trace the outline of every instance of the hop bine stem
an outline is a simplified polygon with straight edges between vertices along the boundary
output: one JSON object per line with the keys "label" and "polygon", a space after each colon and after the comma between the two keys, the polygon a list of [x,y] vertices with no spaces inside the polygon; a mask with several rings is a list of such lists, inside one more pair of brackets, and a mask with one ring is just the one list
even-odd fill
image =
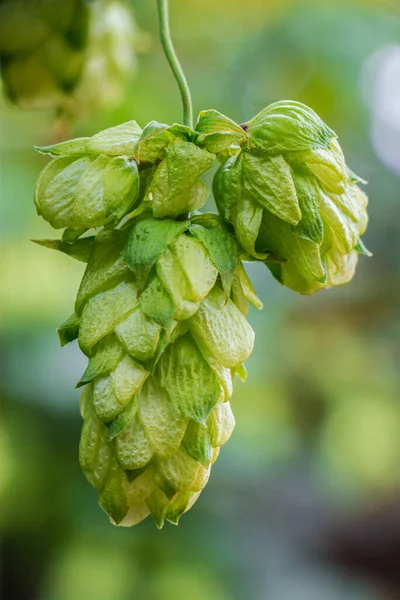
{"label": "hop bine stem", "polygon": [[168,0],[157,0],[158,13],[159,19],[159,29],[161,42],[167,59],[178,85],[181,95],[183,107],[183,124],[190,127],[193,127],[193,110],[190,90],[185,76],[172,42],[169,24],[168,5]]}

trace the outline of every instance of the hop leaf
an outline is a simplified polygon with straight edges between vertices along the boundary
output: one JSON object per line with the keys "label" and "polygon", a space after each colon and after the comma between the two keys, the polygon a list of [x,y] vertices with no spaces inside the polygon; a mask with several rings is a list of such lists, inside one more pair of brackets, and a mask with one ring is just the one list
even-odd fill
{"label": "hop leaf", "polygon": [[251,354],[254,342],[254,333],[249,324],[234,303],[230,299],[226,303],[225,295],[217,285],[205,299],[197,312],[192,318],[190,331],[200,346],[204,346],[208,352],[214,356],[223,367],[233,368],[244,362]]}
{"label": "hop leaf", "polygon": [[133,155],[137,142],[141,136],[142,130],[135,121],[130,121],[102,131],[91,137],[78,138],[71,140],[48,146],[40,147],[35,147],[41,154],[47,154],[53,157],[60,156],[71,156],[92,155],[104,154],[108,156],[119,156],[123,155],[128,156]]}
{"label": "hop leaf", "polygon": [[93,248],[95,238],[92,235],[72,242],[66,242],[62,240],[50,240],[46,239],[38,240],[31,240],[39,245],[62,252],[82,262],[87,263]]}
{"label": "hop leaf", "polygon": [[244,187],[243,194],[257,201],[262,206],[281,219],[296,226],[302,216],[290,168],[286,161],[281,155],[264,158],[245,153],[243,159],[243,177]]}
{"label": "hop leaf", "polygon": [[200,175],[211,167],[216,157],[206,150],[201,149],[193,143],[182,140],[177,140],[168,145],[165,151],[165,158],[156,169],[150,185],[150,191],[152,195],[152,205],[154,216],[158,217],[175,216],[196,210],[204,205],[208,196],[208,189],[199,179]]}
{"label": "hop leaf", "polygon": [[190,233],[205,246],[209,254],[210,258],[218,270],[220,275],[223,288],[228,298],[231,294],[232,278],[236,268],[239,263],[239,254],[237,242],[231,234],[222,220],[215,215],[206,215],[195,216],[192,220],[192,224],[190,227]]}
{"label": "hop leaf", "polygon": [[129,266],[135,275],[137,284],[141,289],[145,285],[151,270],[153,266],[169,245],[180,235],[185,232],[189,225],[189,221],[178,222],[167,219],[160,220],[149,217],[139,220],[131,229],[124,252],[124,256]]}

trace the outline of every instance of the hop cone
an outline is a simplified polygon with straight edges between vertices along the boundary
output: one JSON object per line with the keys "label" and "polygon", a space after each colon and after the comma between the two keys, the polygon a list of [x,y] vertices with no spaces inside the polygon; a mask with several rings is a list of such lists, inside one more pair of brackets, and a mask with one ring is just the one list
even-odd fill
{"label": "hop cone", "polygon": [[[151,514],[160,528],[166,520],[177,523],[181,514],[190,508],[206,484],[220,447],[232,434],[234,419],[229,402],[232,392],[232,380],[235,373],[245,377],[244,363],[253,349],[254,333],[246,319],[249,301],[261,308],[239,258],[239,248],[227,225],[217,215],[205,214],[186,219],[156,218],[153,213],[176,213],[192,202],[192,190],[201,172],[215,160],[213,155],[195,145],[156,126],[157,136],[162,132],[163,149],[153,163],[143,158],[146,147],[136,124],[129,123],[85,139],[71,141],[41,150],[55,157],[44,170],[37,185],[36,202],[39,211],[54,226],[67,228],[62,240],[41,240],[41,244],[64,252],[88,264],[77,295],[74,314],[58,329],[62,345],[77,338],[81,349],[89,358],[88,366],[77,386],[84,386],[82,401],[83,428],[80,446],[80,463],[89,481],[99,493],[99,502],[115,524],[133,525]],[[105,210],[110,189],[118,190],[119,212]],[[78,237],[83,230],[94,225],[106,225],[95,236]],[[122,174],[128,169],[130,184],[121,188]],[[163,166],[167,163],[174,176],[163,179]],[[109,167],[117,158],[118,163],[110,176]],[[164,190],[163,202],[157,191],[163,184]],[[190,173],[184,186],[183,181],[185,170]],[[116,226],[127,210],[130,214]]]}
{"label": "hop cone", "polygon": [[[97,235],[77,298],[74,326],[81,349],[89,356],[89,365],[78,385],[87,385],[84,397],[84,422],[80,450],[81,465],[89,480],[100,493],[100,503],[116,523],[132,525],[151,513],[160,527],[166,518],[175,524],[182,513],[192,505],[207,482],[212,462],[216,459],[220,445],[228,439],[235,424],[229,403],[232,390],[232,377],[252,351],[254,334],[241,312],[223,290],[213,252],[214,244],[222,246],[228,234],[213,217],[211,230],[201,223],[205,217],[183,222],[143,217],[125,231],[114,230]],[[249,285],[238,262],[233,274],[245,297]],[[59,330],[62,341],[67,330],[70,337],[68,323]]]}
{"label": "hop cone", "polygon": [[123,100],[127,86],[136,68],[136,48],[140,41],[140,33],[137,29],[130,4],[122,0],[94,0],[90,6],[91,14],[88,44],[82,76],[75,97],[78,104],[83,106],[87,109],[111,108],[116,106]]}
{"label": "hop cone", "polygon": [[[347,283],[353,276],[359,252],[369,254],[360,238],[367,226],[367,197],[357,185],[358,179],[347,167],[335,133],[325,125],[313,111],[300,103],[285,101],[272,104],[243,126],[243,132],[238,144],[230,148],[230,156],[226,152],[214,182],[214,193],[220,214],[233,224],[237,238],[245,251],[254,258],[265,261],[275,277],[283,284],[300,293],[310,294],[320,289]],[[204,128],[204,122],[212,119],[206,110],[198,125],[199,130]]]}

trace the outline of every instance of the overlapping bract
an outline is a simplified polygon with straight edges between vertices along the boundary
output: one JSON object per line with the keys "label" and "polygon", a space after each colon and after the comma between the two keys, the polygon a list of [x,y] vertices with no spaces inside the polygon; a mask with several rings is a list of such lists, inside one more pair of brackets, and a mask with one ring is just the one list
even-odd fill
{"label": "overlapping bract", "polygon": [[249,255],[258,260],[265,260],[277,280],[300,293],[310,294],[320,289],[349,282],[353,275],[359,252],[368,253],[360,239],[367,226],[367,198],[357,185],[358,178],[348,170],[334,132],[327,127],[312,110],[299,103],[286,101],[272,104],[243,126],[243,133],[236,147],[231,147],[231,156],[226,156],[214,179],[214,194],[221,215],[233,224],[238,241]]}
{"label": "overlapping bract", "polygon": [[84,108],[116,105],[121,99],[135,66],[136,29],[131,9],[124,0],[46,0],[4,0],[0,8],[1,25],[0,48],[2,67],[1,71],[6,93],[11,100],[24,108],[53,108],[70,113],[80,112]]}
{"label": "overlapping bract", "polygon": [[[87,241],[90,257],[76,300],[75,312],[58,330],[63,345],[77,337],[81,349],[89,358],[89,364],[78,386],[85,385],[82,403],[84,422],[80,447],[80,461],[87,478],[98,491],[101,505],[116,524],[133,525],[151,513],[160,528],[166,519],[174,523],[195,501],[208,480],[211,465],[217,457],[220,446],[229,438],[234,426],[234,419],[229,402],[232,392],[232,380],[235,372],[244,377],[243,363],[253,350],[254,334],[243,313],[248,313],[248,300],[261,307],[239,260],[236,242],[218,216],[206,214],[184,221],[156,219],[146,213],[121,230],[104,230]],[[69,253],[83,242],[84,238],[69,244]]]}

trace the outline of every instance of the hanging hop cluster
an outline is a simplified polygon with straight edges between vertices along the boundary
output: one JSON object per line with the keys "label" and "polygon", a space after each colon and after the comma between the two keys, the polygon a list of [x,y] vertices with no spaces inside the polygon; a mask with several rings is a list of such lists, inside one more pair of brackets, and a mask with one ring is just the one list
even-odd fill
{"label": "hanging hop cluster", "polygon": [[[53,158],[41,173],[37,184],[35,202],[37,210],[54,228],[65,229],[60,240],[39,240],[40,245],[59,250],[87,264],[72,314],[58,329],[62,346],[76,339],[90,361],[78,385],[83,387],[81,406],[84,422],[80,446],[80,461],[87,478],[99,493],[99,502],[114,524],[132,526],[151,514],[160,528],[166,519],[174,524],[191,507],[206,484],[221,445],[229,438],[235,425],[230,403],[234,374],[245,380],[244,361],[251,355],[255,334],[246,319],[250,304],[262,308],[241,261],[254,259],[264,262],[281,282],[304,294],[349,280],[359,251],[364,248],[359,238],[366,226],[365,199],[345,163],[334,133],[308,108],[292,101],[273,105],[242,127],[214,110],[201,112],[195,128],[151,122],[142,130],[134,120],[92,136],[38,149]],[[206,201],[210,192],[200,176],[218,160],[222,163],[215,176],[214,193],[221,216],[196,212]]]}
{"label": "hanging hop cluster", "polygon": [[46,0],[4,0],[0,7],[0,42],[1,72],[5,92],[10,99],[24,108],[54,108],[74,113],[81,109],[116,105],[120,101],[135,68],[135,52],[138,36],[131,9],[123,0]]}

